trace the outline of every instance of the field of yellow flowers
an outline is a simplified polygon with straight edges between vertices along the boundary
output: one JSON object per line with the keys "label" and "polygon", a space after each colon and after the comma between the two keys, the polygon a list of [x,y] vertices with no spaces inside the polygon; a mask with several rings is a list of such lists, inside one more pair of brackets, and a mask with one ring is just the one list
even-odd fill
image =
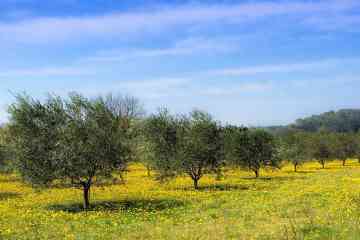
{"label": "field of yellow flowers", "polygon": [[254,179],[251,173],[232,170],[226,171],[224,179],[216,180],[212,175],[201,178],[199,191],[193,190],[191,180],[185,177],[177,179],[165,184],[161,184],[148,177],[145,169],[140,165],[132,165],[126,177],[126,184],[106,184],[92,188],[91,199],[94,209],[86,212],[81,210],[82,196],[81,190],[73,188],[66,188],[60,185],[49,190],[37,190],[25,185],[14,175],[0,175],[0,239],[165,239],[360,239],[360,165],[356,160],[348,162],[347,166],[342,167],[340,162],[332,162],[323,170],[316,162],[303,165],[298,173],[294,173],[289,165],[278,171],[261,172],[262,178]]}

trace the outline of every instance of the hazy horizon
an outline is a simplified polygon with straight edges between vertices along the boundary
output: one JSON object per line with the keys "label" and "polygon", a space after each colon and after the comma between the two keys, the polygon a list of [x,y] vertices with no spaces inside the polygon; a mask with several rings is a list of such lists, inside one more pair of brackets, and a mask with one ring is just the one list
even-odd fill
{"label": "hazy horizon", "polygon": [[89,2],[84,0],[55,0],[50,3],[36,0],[5,0],[0,2],[0,96],[0,123],[7,121],[6,106],[14,101],[13,93],[26,92],[33,97],[42,98],[49,92],[64,96],[69,92],[76,91],[90,97],[111,92],[131,95],[140,99],[147,112],[154,112],[156,108],[165,106],[175,113],[184,113],[196,108],[208,111],[217,119],[223,122],[256,126],[286,125],[300,118],[344,108],[359,108],[358,91],[360,87],[360,32],[357,27],[360,22],[360,0],[320,0],[316,1],[298,0],[293,1],[277,0],[243,1],[226,0],[212,1],[154,0],[148,1],[134,0],[114,1],[110,0]]}

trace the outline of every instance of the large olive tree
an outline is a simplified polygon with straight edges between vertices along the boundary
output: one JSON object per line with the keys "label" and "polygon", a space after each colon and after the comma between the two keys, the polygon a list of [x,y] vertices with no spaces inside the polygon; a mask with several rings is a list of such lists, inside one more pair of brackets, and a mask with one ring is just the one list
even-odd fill
{"label": "large olive tree", "polygon": [[55,180],[69,181],[74,185],[83,188],[84,208],[89,208],[89,191],[95,178],[110,177],[113,171],[125,164],[129,156],[128,139],[122,124],[123,119],[109,107],[108,99],[100,98],[90,100],[77,94],[71,94],[67,100],[59,97],[50,97],[44,102],[21,95],[17,96],[16,102],[9,107],[10,118],[10,127],[12,142],[14,143],[18,169],[25,180],[36,185],[49,185]]}
{"label": "large olive tree", "polygon": [[35,185],[46,185],[52,181],[57,173],[59,161],[57,157],[57,151],[59,146],[60,134],[66,123],[66,114],[63,101],[58,97],[49,96],[45,103],[24,95],[17,95],[16,102],[9,107],[10,119],[9,126],[11,141],[15,154],[16,162],[16,166],[25,181],[29,182]]}

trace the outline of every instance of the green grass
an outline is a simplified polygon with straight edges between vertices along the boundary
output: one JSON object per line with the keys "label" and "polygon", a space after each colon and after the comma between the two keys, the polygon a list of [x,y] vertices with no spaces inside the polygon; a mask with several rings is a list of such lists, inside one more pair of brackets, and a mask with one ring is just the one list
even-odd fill
{"label": "green grass", "polygon": [[108,185],[93,188],[91,193],[92,209],[85,213],[81,208],[81,191],[73,188],[64,188],[60,185],[53,189],[39,191],[22,184],[16,176],[0,175],[0,239],[172,239],[360,239],[360,164],[351,160],[345,168],[337,161],[329,164],[323,171],[317,163],[310,163],[300,168],[298,173],[294,173],[291,166],[284,167],[281,171],[270,172],[262,172],[262,178],[254,179],[251,173],[240,171],[227,171],[223,180],[218,181],[212,176],[207,176],[200,180],[200,190],[194,192],[190,178],[180,178],[163,185],[146,176],[146,171],[142,166],[136,165],[131,167],[125,185],[118,184]]}

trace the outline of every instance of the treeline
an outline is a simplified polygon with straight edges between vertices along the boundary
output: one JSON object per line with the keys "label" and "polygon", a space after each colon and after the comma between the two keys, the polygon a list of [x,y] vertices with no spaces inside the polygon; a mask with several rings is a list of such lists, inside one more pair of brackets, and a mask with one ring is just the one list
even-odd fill
{"label": "treeline", "polygon": [[9,107],[10,121],[0,131],[0,166],[8,166],[21,175],[23,180],[34,185],[51,187],[53,182],[63,182],[83,189],[84,208],[88,208],[90,204],[89,193],[92,185],[103,179],[110,179],[119,173],[121,177],[130,162],[141,162],[148,168],[149,173],[154,172],[155,178],[162,182],[180,175],[185,175],[192,179],[195,189],[198,189],[201,178],[206,174],[212,173],[218,178],[222,177],[224,168],[232,168],[236,167],[252,171],[257,178],[262,168],[281,168],[284,162],[292,161],[295,170],[306,161],[317,159],[323,168],[328,160],[341,159],[345,165],[346,159],[360,156],[360,134],[341,134],[324,131],[312,133],[292,129],[278,137],[263,129],[251,129],[241,126],[223,125],[206,112],[195,110],[188,114],[176,115],[170,114],[167,109],[161,109],[156,113],[145,116],[141,103],[135,98],[110,95],[91,99],[74,93],[65,98],[50,96],[43,102],[25,95],[18,95],[15,102]]}
{"label": "treeline", "polygon": [[325,168],[326,162],[334,160],[341,160],[344,167],[347,159],[355,158],[360,159],[360,133],[336,133],[327,131],[323,131],[312,133],[296,130],[290,130],[278,137],[280,144],[280,151],[283,159],[290,161],[294,166],[294,170],[296,171],[298,166],[302,165],[304,162],[309,161],[316,160],[321,164],[322,168]]}
{"label": "treeline", "polygon": [[289,129],[294,129],[301,130],[309,132],[314,132],[325,131],[343,133],[355,133],[359,132],[360,128],[360,109],[342,109],[344,110],[326,112],[322,114],[296,120],[295,123],[288,126],[276,126],[267,128],[272,132],[281,133]]}

